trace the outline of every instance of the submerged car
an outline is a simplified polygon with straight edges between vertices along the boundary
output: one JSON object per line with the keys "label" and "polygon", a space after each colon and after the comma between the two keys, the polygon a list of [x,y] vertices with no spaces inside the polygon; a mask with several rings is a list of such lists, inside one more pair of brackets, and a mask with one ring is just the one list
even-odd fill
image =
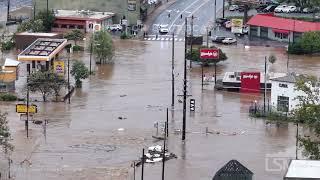
{"label": "submerged car", "polygon": [[167,24],[165,25],[160,25],[159,28],[159,33],[168,33],[169,31],[168,25]]}
{"label": "submerged car", "polygon": [[224,38],[226,39],[222,40],[222,43],[227,44],[232,44],[237,42],[237,40],[233,38]]}

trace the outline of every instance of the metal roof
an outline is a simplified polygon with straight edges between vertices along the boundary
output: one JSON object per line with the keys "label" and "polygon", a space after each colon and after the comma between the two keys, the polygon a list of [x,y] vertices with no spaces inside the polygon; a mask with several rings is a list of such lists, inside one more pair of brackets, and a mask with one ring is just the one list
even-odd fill
{"label": "metal roof", "polygon": [[289,31],[298,32],[319,31],[320,31],[320,23],[303,21],[299,20],[290,19],[277,17],[269,14],[259,14],[254,16],[246,23],[249,25],[265,27],[281,30],[285,30]]}
{"label": "metal roof", "polygon": [[67,40],[65,39],[54,39],[44,38],[40,38],[35,41],[28,47],[22,52],[18,55],[18,60],[22,61],[27,60],[44,60],[48,61],[63,49],[67,43]]}
{"label": "metal roof", "polygon": [[252,176],[253,174],[253,172],[252,172],[244,166],[239,162],[236,160],[231,160],[218,171],[215,175],[213,179],[213,180],[218,179],[218,177],[227,177],[240,175],[241,176],[247,175],[248,176]]}
{"label": "metal roof", "polygon": [[273,80],[272,81],[286,82],[291,83],[296,83],[296,81],[298,76],[294,73],[290,73],[285,76],[271,79]]}
{"label": "metal roof", "polygon": [[285,178],[291,178],[295,179],[296,178],[315,179],[320,179],[320,161],[314,160],[292,160],[289,165]]}

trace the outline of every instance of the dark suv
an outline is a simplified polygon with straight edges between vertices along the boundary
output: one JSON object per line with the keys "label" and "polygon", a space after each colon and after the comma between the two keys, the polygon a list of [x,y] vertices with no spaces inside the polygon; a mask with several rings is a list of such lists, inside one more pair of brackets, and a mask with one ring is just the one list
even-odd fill
{"label": "dark suv", "polygon": [[274,12],[274,11],[277,6],[278,5],[270,5],[264,9],[263,8],[263,12]]}

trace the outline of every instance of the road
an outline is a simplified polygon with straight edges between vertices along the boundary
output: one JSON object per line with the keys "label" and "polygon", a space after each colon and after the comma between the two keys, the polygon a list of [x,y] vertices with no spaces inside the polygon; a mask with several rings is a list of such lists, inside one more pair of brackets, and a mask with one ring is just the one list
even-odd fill
{"label": "road", "polygon": [[[178,38],[184,37],[185,23],[185,17],[191,17],[192,15],[195,17],[194,22],[194,35],[202,35],[206,33],[206,29],[210,24],[211,26],[214,19],[214,0],[177,0],[176,3],[172,4],[169,8],[160,14],[155,20],[153,24],[149,29],[149,35],[154,36],[159,33],[158,25],[169,25],[169,35],[175,32]],[[217,17],[222,8],[222,1],[217,1]],[[191,26],[188,22],[188,31],[190,34]],[[166,37],[166,35],[159,35],[159,37]],[[189,22],[191,21],[191,18],[188,18]],[[170,18],[169,16],[170,13]],[[182,14],[182,19],[181,17]]]}

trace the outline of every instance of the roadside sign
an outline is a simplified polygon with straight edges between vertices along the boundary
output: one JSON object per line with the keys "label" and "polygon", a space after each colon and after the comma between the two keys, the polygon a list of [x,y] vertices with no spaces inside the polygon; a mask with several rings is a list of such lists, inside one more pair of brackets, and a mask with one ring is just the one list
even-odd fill
{"label": "roadside sign", "polygon": [[64,61],[54,61],[54,71],[57,75],[62,76],[64,76],[65,71],[63,70],[65,70],[65,66]]}
{"label": "roadside sign", "polygon": [[219,59],[219,49],[211,48],[204,48],[200,49],[200,59]]}
{"label": "roadside sign", "polygon": [[233,33],[237,33],[242,34],[243,28],[243,19],[232,19],[231,22],[232,22],[231,31]]}
{"label": "roadside sign", "polygon": [[190,99],[190,111],[195,111],[195,99]]}
{"label": "roadside sign", "polygon": [[[27,105],[25,104],[17,104],[16,107],[16,112],[19,113],[27,113]],[[37,106],[35,105],[29,105],[29,113],[37,113]]]}

